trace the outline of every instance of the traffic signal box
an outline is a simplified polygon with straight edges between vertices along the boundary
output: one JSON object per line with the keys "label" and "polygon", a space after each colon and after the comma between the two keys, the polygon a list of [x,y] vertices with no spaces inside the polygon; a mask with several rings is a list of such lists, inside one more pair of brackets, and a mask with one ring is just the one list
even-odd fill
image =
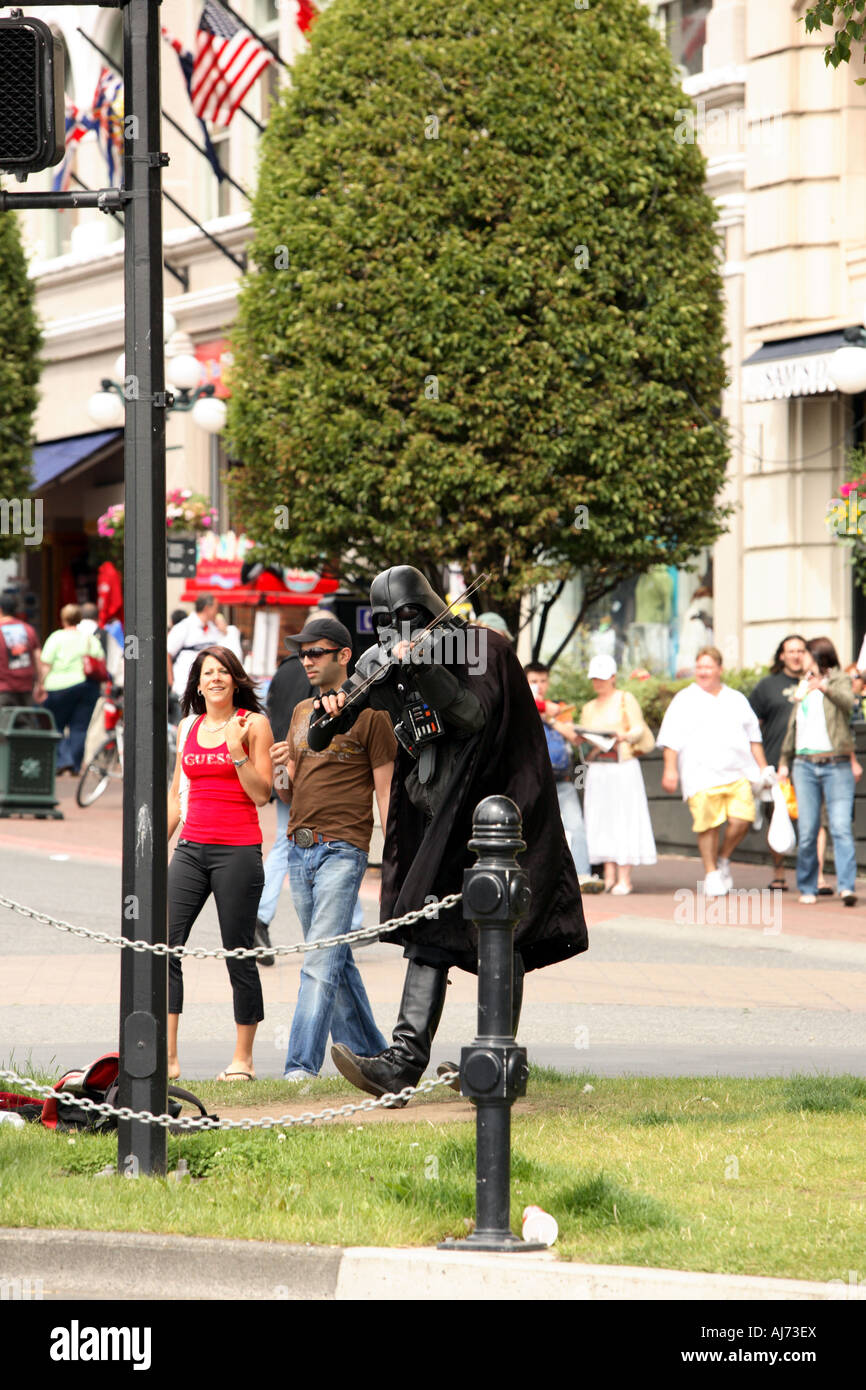
{"label": "traffic signal box", "polygon": [[13,173],[22,182],[28,175],[60,163],[65,153],[64,51],[62,44],[46,23],[34,18],[0,18],[0,171]]}

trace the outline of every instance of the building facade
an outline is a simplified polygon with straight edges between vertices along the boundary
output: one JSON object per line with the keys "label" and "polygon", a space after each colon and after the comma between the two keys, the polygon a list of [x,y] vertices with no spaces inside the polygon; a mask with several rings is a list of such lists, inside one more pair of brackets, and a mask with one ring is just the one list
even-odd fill
{"label": "building facade", "polygon": [[[95,597],[98,517],[123,499],[123,420],[96,425],[88,407],[102,380],[122,381],[124,337],[123,223],[96,210],[40,211],[19,213],[44,339],[40,405],[37,413],[34,494],[42,503],[43,545],[24,549],[19,577],[37,627],[46,635],[56,624],[61,603]],[[209,128],[221,164],[230,177],[220,182],[200,151],[202,132],[191,106],[178,58],[166,42],[161,54],[162,146],[170,161],[163,174],[164,292],[167,321],[166,359],[193,354],[200,362],[203,382],[213,382],[218,397],[230,392],[231,334],[251,230],[249,197],[255,189],[261,130],[278,87],[288,79],[286,69],[273,63],[251,88],[229,126]],[[122,74],[122,20],[118,10],[62,6],[39,13],[62,37],[66,52],[66,96],[83,113],[91,111],[102,72]],[[209,498],[219,511],[223,559],[236,559],[237,550],[222,479],[226,461],[219,438],[198,427],[191,412],[172,411],[167,418],[167,489],[188,488]],[[298,0],[239,0],[235,7],[290,63],[306,44],[297,22]],[[108,164],[95,134],[90,133],[74,148],[71,188],[109,186]],[[204,0],[164,0],[160,22],[191,50]],[[169,611],[193,591],[181,578],[168,580]],[[50,190],[57,169],[29,178],[28,189]],[[252,618],[237,604],[233,619],[251,634]],[[12,580],[14,566],[5,563],[3,580]],[[297,598],[293,606],[301,618],[305,610]],[[117,164],[112,182],[119,185],[121,173]]]}
{"label": "building facade", "polygon": [[[671,138],[698,142],[706,157],[706,188],[717,203],[720,265],[725,289],[728,380],[721,410],[729,424],[731,449],[725,496],[734,509],[727,532],[709,554],[697,558],[695,574],[655,573],[654,628],[641,619],[639,581],[601,607],[569,651],[579,661],[594,649],[615,651],[623,666],[644,665],[674,673],[695,648],[687,634],[708,624],[730,667],[768,663],[779,640],[791,631],[830,635],[844,664],[857,657],[866,626],[865,602],[853,584],[849,552],[826,525],[828,506],[848,474],[847,453],[864,439],[865,396],[837,391],[831,361],[846,332],[863,325],[866,313],[866,89],[856,85],[861,54],[835,71],[823,62],[829,33],[808,35],[802,20],[807,0],[646,0],[679,65],[692,108],[683,108]],[[570,620],[578,595],[561,600],[545,648],[553,652]]]}

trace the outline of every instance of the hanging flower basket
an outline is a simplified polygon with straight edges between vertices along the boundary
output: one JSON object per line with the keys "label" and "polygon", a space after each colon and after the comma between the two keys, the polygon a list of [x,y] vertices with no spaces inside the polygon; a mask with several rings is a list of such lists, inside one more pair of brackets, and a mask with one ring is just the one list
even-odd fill
{"label": "hanging flower basket", "polygon": [[[207,498],[189,489],[176,488],[166,494],[166,533],[178,534],[183,533],[201,534],[213,531],[217,521],[217,513]],[[125,505],[121,503],[110,506],[105,513],[98,518],[97,531],[105,549],[114,557],[122,557],[125,531]]]}
{"label": "hanging flower basket", "polygon": [[838,488],[838,496],[833,498],[828,505],[825,521],[836,542],[847,549],[854,572],[854,581],[861,592],[866,593],[866,448],[860,447],[849,452],[847,460],[849,479]]}

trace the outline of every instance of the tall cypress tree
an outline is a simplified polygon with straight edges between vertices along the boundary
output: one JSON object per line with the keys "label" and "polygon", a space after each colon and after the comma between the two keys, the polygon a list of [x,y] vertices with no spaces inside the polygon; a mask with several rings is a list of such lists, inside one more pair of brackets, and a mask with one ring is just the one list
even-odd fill
{"label": "tall cypress tree", "polygon": [[726,512],[716,501],[725,477],[727,444],[718,412],[723,384],[723,306],[713,203],[705,193],[703,156],[683,132],[685,99],[666,49],[638,0],[593,0],[589,9],[532,0],[340,0],[321,17],[263,138],[251,271],[241,294],[229,430],[233,452],[243,462],[231,478],[240,520],[270,561],[313,566],[336,556],[343,579],[363,583],[390,563],[412,562],[437,580],[446,561],[460,561],[468,578],[486,569],[495,576],[483,603],[513,613],[520,594],[542,579],[582,575],[585,606],[624,579],[660,563],[681,564],[721,533]]}

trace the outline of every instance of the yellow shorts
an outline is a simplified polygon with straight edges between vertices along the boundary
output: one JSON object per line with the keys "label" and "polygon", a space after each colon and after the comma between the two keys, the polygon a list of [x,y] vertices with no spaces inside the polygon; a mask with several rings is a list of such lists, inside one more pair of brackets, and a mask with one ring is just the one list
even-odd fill
{"label": "yellow shorts", "polygon": [[737,819],[752,822],[755,817],[755,804],[750,782],[746,777],[732,783],[699,791],[687,800],[693,819],[693,831],[698,834],[717,827],[727,820]]}

